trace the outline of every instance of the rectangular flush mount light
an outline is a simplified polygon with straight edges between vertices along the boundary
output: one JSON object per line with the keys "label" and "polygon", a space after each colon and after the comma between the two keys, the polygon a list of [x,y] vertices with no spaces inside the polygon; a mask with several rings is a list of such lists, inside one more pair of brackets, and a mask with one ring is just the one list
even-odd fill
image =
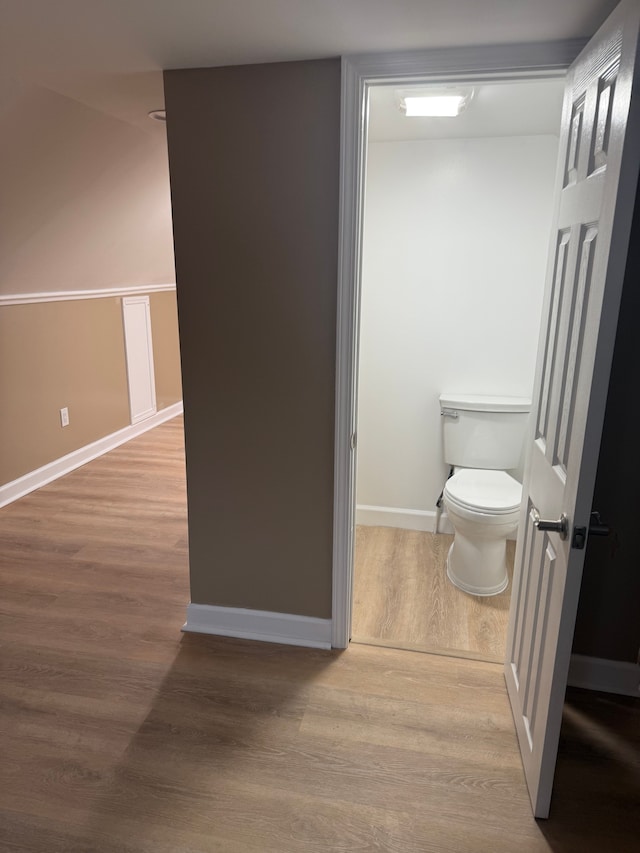
{"label": "rectangular flush mount light", "polygon": [[440,95],[436,96],[410,96],[403,98],[404,108],[406,116],[439,117],[451,117],[456,116],[460,113],[462,104],[465,99],[462,95]]}
{"label": "rectangular flush mount light", "polygon": [[397,102],[400,110],[410,117],[451,117],[459,115],[467,106],[473,95],[473,89],[452,91],[440,90],[433,91],[413,90],[396,91]]}

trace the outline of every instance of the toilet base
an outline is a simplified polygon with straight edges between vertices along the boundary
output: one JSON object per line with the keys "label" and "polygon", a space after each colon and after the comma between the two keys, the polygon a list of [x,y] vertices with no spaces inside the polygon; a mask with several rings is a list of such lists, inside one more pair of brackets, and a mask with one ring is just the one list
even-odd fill
{"label": "toilet base", "polygon": [[[456,543],[455,539],[449,550],[446,563],[447,571],[447,576],[453,585],[465,592],[477,596],[491,596],[499,594],[508,587],[508,577],[506,563],[506,540],[502,543],[495,543],[498,547],[488,548],[488,553],[482,554],[483,560],[489,559],[490,571],[487,571],[487,565],[479,565],[478,578],[486,577],[499,578],[497,582],[491,585],[475,585],[469,581],[469,567],[468,562],[464,567],[467,578],[463,579],[460,574],[456,574],[456,556],[454,551]],[[470,555],[466,555],[468,560]]]}

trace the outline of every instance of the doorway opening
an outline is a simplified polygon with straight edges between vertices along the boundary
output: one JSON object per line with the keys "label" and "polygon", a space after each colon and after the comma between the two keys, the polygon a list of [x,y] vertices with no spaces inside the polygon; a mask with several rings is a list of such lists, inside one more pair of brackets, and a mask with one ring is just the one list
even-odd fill
{"label": "doorway opening", "polygon": [[[563,96],[563,74],[533,79],[472,79],[446,84],[412,80],[411,85],[373,85],[369,88],[362,217],[356,405],[357,456],[352,641],[499,662],[504,662],[511,584],[501,594],[481,596],[462,591],[448,579],[446,563],[454,531],[440,497],[451,467],[443,452],[439,394],[532,397],[545,278]],[[438,95],[463,92],[467,107],[456,117],[409,117],[402,108],[405,95]],[[511,582],[516,535],[507,544],[507,560]],[[524,462],[509,473],[521,483]]]}

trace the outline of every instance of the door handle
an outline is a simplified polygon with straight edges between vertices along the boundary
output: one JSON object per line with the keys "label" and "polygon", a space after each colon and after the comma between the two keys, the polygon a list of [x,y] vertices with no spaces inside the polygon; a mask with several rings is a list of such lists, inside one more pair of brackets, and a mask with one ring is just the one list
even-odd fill
{"label": "door handle", "polygon": [[588,532],[589,536],[607,536],[611,533],[608,525],[602,521],[599,511],[592,511],[590,515],[590,520],[588,528],[583,526],[574,528],[572,543],[573,548],[581,550],[585,547]]}
{"label": "door handle", "polygon": [[596,511],[592,511],[590,515],[590,521],[588,531],[590,536],[608,536],[610,532],[610,528],[601,518],[600,512]]}
{"label": "door handle", "polygon": [[531,517],[535,526],[538,530],[545,531],[555,532],[559,533],[561,539],[566,539],[569,531],[569,522],[566,514],[563,512],[558,520],[542,520],[537,509],[534,506],[531,510]]}

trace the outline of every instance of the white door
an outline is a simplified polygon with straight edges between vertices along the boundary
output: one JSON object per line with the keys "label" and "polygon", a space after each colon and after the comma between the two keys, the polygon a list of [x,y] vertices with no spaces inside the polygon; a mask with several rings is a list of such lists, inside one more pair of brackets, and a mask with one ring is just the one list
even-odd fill
{"label": "white door", "polygon": [[131,421],[132,425],[156,413],[155,379],[152,342],[149,296],[125,297],[122,301],[126,359]]}
{"label": "white door", "polygon": [[[554,224],[539,354],[529,463],[525,479],[505,671],[528,787],[536,817],[548,817],[565,691],[584,557],[584,541],[578,529],[588,527],[640,158],[640,92],[636,91],[631,105],[631,89],[639,83],[635,69],[640,6],[637,0],[622,3],[575,61],[568,74],[561,135]],[[566,530],[546,530],[539,520],[559,523],[566,515]]]}

